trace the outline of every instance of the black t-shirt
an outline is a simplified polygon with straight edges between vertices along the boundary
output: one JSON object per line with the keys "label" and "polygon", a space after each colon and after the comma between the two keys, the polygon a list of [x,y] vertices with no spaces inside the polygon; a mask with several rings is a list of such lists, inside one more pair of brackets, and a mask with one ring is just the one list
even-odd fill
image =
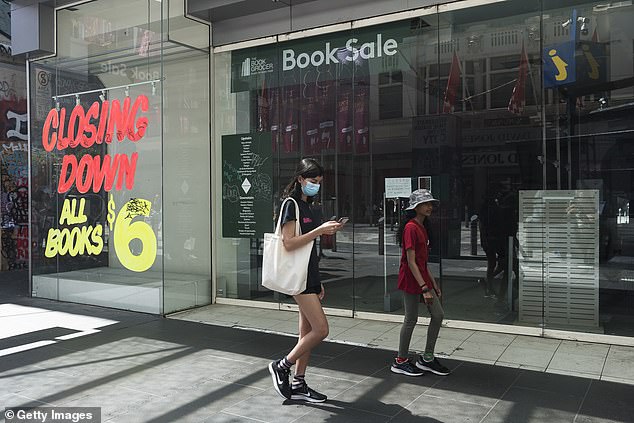
{"label": "black t-shirt", "polygon": [[[312,292],[317,290],[316,294],[320,291],[321,287],[319,271],[319,261],[315,244],[314,242],[309,261],[307,281],[307,291]],[[296,200],[299,208],[300,218],[300,227],[303,235],[320,226],[321,222],[317,221],[308,203],[300,199]],[[281,214],[282,218],[281,224],[283,225],[288,222],[296,220],[296,212],[294,203],[291,201],[287,201]]]}

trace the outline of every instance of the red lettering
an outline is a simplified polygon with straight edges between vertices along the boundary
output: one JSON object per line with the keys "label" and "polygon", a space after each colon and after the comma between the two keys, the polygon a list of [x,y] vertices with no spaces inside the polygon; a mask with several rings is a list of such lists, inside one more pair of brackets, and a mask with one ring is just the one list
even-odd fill
{"label": "red lettering", "polygon": [[[103,159],[103,165],[101,165],[101,157],[99,156],[94,157],[93,161],[93,165],[95,168],[93,175],[93,192],[97,193],[100,191],[103,184],[105,191],[111,191],[115,178],[117,168],[119,164],[119,155],[117,154],[113,165],[111,167],[111,159],[110,155],[105,155]],[[105,178],[105,185],[103,183]]]}
{"label": "red lettering", "polygon": [[58,186],[58,193],[62,194],[68,191],[73,185],[77,166],[77,158],[73,155],[65,155],[62,162],[62,167],[60,172]]}
{"label": "red lettering", "polygon": [[116,126],[116,134],[118,141],[122,141],[125,137],[128,130],[128,126],[130,105],[130,98],[126,97],[123,103],[123,111],[121,107],[119,100],[112,100],[110,114],[108,121],[106,138],[106,142],[109,143],[114,140],[115,128]]}
{"label": "red lettering", "polygon": [[131,190],[134,186],[134,181],[138,156],[137,152],[133,153],[131,158],[131,162],[128,162],[128,159],[126,155],[120,155],[119,169],[116,189],[121,191],[124,175],[125,177],[126,185],[126,189]]}
{"label": "red lettering", "polygon": [[139,95],[135,101],[129,116],[128,123],[128,137],[130,140],[135,142],[141,139],[145,134],[148,123],[148,118],[144,116],[140,117],[136,122],[136,126],[137,132],[134,132],[135,126],[134,119],[135,121],[139,106],[143,112],[147,112],[149,109],[149,101],[146,95]]}
{"label": "red lettering", "polygon": [[[148,117],[136,115],[140,112],[149,112],[149,98],[144,95],[139,95],[131,106],[131,100],[128,96],[123,100],[123,104],[118,100],[98,102],[93,102],[86,112],[81,104],[74,107],[67,122],[66,117],[67,109],[62,107],[59,111],[52,108],[48,114],[42,130],[42,145],[46,151],[51,152],[55,148],[60,151],[69,147],[74,148],[80,146],[88,148],[95,144],[110,143],[116,138],[120,143],[127,137],[130,141],[137,142],[145,136],[148,125]],[[93,121],[98,119],[98,123]]]}
{"label": "red lettering", "polygon": [[63,136],[65,131],[66,117],[66,109],[62,108],[60,112],[58,134],[57,149],[61,151],[68,147],[69,143],[69,138]]}
{"label": "red lettering", "polygon": [[[68,139],[70,148],[75,148],[80,142],[82,138],[83,129],[85,117],[84,110],[81,105],[76,105],[71,113],[69,121],[68,130]],[[77,125],[77,131],[75,129]]]}
{"label": "red lettering", "polygon": [[42,135],[42,144],[44,148],[47,152],[51,152],[54,148],[57,141],[57,134],[55,131],[51,134],[49,140],[49,133],[50,129],[57,129],[59,121],[58,111],[55,109],[51,109],[48,114],[44,124]]}
{"label": "red lettering", "polygon": [[92,185],[93,192],[97,193],[101,191],[102,187],[106,191],[111,191],[116,178],[116,190],[122,190],[125,181],[125,188],[129,190],[134,189],[135,176],[138,158],[138,153],[132,153],[130,160],[126,154],[116,154],[113,159],[108,155],[103,156],[103,163],[100,155],[93,157],[89,154],[82,156],[78,164],[75,155],[66,155],[63,159],[61,172],[58,187],[58,193],[66,193],[75,183],[79,192],[83,194],[89,191]]}
{"label": "red lettering", "polygon": [[[97,118],[99,114],[99,102],[94,102],[89,109],[86,114],[82,126],[82,134],[81,145],[86,148],[91,147],[95,142],[97,135],[97,130],[95,126],[91,121],[93,118]],[[87,131],[91,135],[85,136]]]}
{"label": "red lettering", "polygon": [[84,155],[80,160],[76,173],[75,177],[76,183],[77,188],[80,193],[86,193],[90,188],[93,178],[93,158],[89,155]]}
{"label": "red lettering", "polygon": [[96,143],[101,144],[104,140],[105,133],[106,127],[108,120],[107,118],[109,109],[109,101],[107,100],[102,102],[101,109],[101,113],[97,132],[97,136]]}

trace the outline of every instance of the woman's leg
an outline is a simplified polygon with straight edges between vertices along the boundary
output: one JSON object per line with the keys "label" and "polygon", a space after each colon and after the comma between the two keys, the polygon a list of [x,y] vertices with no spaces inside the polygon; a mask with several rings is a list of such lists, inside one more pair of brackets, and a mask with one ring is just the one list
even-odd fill
{"label": "woman's leg", "polygon": [[407,358],[409,354],[409,349],[413,331],[418,319],[418,306],[420,298],[420,295],[416,294],[410,294],[406,292],[403,292],[404,312],[404,321],[400,333],[399,349],[398,354],[399,358]]}
{"label": "woman's leg", "polygon": [[432,290],[433,300],[432,304],[428,304],[427,307],[431,317],[430,323],[428,327],[425,354],[426,357],[430,355],[433,357],[435,346],[441,325],[444,318],[444,311],[439,299],[434,290]]}
{"label": "woman's leg", "polygon": [[[308,319],[304,314],[300,307],[299,316],[299,341],[303,338],[310,332],[312,328]],[[295,375],[305,375],[306,370],[310,355],[310,350],[301,356],[296,360],[295,369]]]}
{"label": "woman's leg", "polygon": [[308,353],[324,339],[328,336],[328,323],[319,299],[317,294],[302,294],[293,296],[299,307],[300,311],[309,323],[310,329],[305,335],[300,337],[296,345],[287,356],[288,361],[293,363],[300,359],[300,365],[302,359],[306,360],[303,356]]}

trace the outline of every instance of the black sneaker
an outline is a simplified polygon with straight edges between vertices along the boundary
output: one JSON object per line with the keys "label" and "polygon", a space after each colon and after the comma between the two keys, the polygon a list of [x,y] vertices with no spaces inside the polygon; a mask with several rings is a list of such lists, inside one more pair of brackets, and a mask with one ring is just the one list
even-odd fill
{"label": "black sneaker", "polygon": [[434,357],[433,361],[429,362],[426,361],[420,356],[416,362],[416,367],[424,371],[428,371],[438,375],[446,376],[446,375],[450,374],[450,370],[441,364],[440,363],[437,358]]}
{"label": "black sneaker", "polygon": [[303,384],[303,386],[296,388],[291,388],[291,395],[290,399],[294,400],[298,400],[305,401],[313,403],[321,403],[327,401],[327,396],[318,392],[311,388],[306,385],[308,384]]}
{"label": "black sneaker", "polygon": [[409,361],[409,360],[402,363],[397,363],[395,359],[392,364],[390,369],[393,373],[402,374],[410,376],[421,376],[425,373],[421,370],[420,370]]}
{"label": "black sneaker", "polygon": [[279,395],[286,399],[291,399],[291,387],[289,382],[290,370],[288,369],[283,369],[279,368],[278,364],[280,360],[269,363],[268,368],[272,378],[274,388]]}

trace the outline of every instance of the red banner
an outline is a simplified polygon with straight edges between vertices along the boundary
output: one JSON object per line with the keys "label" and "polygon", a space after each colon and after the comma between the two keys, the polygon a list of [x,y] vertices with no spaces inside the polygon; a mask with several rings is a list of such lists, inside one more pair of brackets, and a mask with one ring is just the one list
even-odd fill
{"label": "red banner", "polygon": [[528,68],[528,60],[523,43],[522,45],[521,56],[520,60],[518,77],[516,82],[507,108],[511,112],[515,114],[520,114],[524,111],[525,101],[525,90]]}
{"label": "red banner", "polygon": [[451,113],[455,104],[456,97],[458,88],[460,84],[460,66],[458,57],[455,51],[454,52],[448,80],[444,98],[443,107],[443,113]]}
{"label": "red banner", "polygon": [[353,103],[352,84],[352,80],[350,79],[340,81],[337,96],[337,132],[339,153],[351,153],[353,150],[353,136],[352,107]]}

